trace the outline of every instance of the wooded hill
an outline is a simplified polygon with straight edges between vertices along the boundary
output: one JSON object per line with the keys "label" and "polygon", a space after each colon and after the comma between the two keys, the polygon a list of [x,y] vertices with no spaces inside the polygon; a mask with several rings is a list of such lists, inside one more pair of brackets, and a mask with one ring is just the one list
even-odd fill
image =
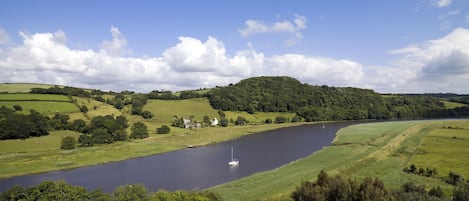
{"label": "wooded hill", "polygon": [[213,108],[217,109],[233,111],[245,111],[250,113],[261,112],[295,112],[307,121],[338,120],[379,119],[389,119],[458,117],[469,116],[469,107],[446,108],[441,99],[428,95],[382,95],[377,93],[372,90],[347,87],[329,87],[325,85],[319,86],[315,86],[300,82],[294,78],[286,77],[256,77],[243,80],[236,84],[231,84],[225,87],[218,87],[210,91],[207,95]]}

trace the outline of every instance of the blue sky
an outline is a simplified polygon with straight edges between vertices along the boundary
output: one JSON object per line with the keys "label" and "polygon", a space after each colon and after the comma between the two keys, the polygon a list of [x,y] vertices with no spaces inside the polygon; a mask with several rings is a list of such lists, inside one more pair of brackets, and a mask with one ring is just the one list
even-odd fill
{"label": "blue sky", "polygon": [[469,93],[469,9],[469,0],[321,1],[182,1],[0,1],[0,82],[36,82],[113,90],[131,90],[146,92],[157,89],[176,90],[201,88],[227,85],[249,77],[286,75],[314,85],[347,86],[369,88],[382,93],[409,93],[442,92]]}

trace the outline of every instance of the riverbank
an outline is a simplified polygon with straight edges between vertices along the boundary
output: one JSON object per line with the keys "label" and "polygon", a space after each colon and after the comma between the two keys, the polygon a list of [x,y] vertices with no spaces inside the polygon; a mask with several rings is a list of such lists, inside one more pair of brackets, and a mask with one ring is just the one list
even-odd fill
{"label": "riverbank", "polygon": [[416,154],[421,141],[430,130],[444,126],[467,125],[469,120],[443,121],[407,121],[374,123],[354,125],[340,130],[332,145],[321,150],[306,158],[298,160],[274,170],[260,173],[235,181],[210,188],[210,190],[220,193],[225,200],[257,200],[261,199],[276,200],[289,200],[290,193],[304,180],[315,180],[321,170],[325,170],[331,174],[341,174],[351,178],[380,177],[390,188],[397,188],[405,182],[411,181],[419,185],[424,184],[428,186],[440,186],[448,195],[453,188],[439,179],[425,177],[404,173],[402,170]]}
{"label": "riverbank", "polygon": [[[49,144],[48,140],[42,141],[36,141],[40,138],[33,138],[22,141],[0,141],[0,147],[11,147],[19,151],[3,150],[0,154],[0,178],[6,178],[16,176],[59,170],[89,166],[158,154],[169,152],[190,147],[195,147],[204,146],[234,139],[247,135],[287,127],[298,126],[306,123],[286,123],[284,124],[273,124],[251,125],[227,127],[214,127],[194,129],[193,130],[183,129],[176,130],[173,134],[161,135],[152,134],[149,138],[124,142],[119,142],[111,144],[84,148],[79,148],[72,150],[59,150],[56,148],[49,149],[46,147],[39,149],[21,146],[25,144],[41,146],[41,144],[53,145]],[[45,136],[48,137],[58,137],[56,136]],[[67,135],[73,135],[68,132]]]}

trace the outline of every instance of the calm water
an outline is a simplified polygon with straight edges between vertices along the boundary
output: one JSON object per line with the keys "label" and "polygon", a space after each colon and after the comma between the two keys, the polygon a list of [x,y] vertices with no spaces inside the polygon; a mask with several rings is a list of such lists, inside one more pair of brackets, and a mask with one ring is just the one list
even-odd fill
{"label": "calm water", "polygon": [[[0,193],[16,185],[29,186],[37,184],[45,180],[63,180],[70,184],[83,186],[91,190],[100,188],[107,192],[112,192],[115,187],[126,184],[142,183],[151,191],[158,189],[175,190],[180,189],[189,190],[202,189],[248,176],[254,173],[273,169],[309,155],[325,146],[328,146],[339,129],[355,123],[348,122],[342,123],[326,124],[325,128],[320,125],[307,125],[280,129],[247,136],[234,140],[210,146],[191,149],[186,149],[173,152],[106,164],[68,170],[51,172],[40,174],[15,177],[0,180]],[[230,167],[226,164],[230,159],[232,145],[234,149],[234,155],[240,162],[238,167]]]}

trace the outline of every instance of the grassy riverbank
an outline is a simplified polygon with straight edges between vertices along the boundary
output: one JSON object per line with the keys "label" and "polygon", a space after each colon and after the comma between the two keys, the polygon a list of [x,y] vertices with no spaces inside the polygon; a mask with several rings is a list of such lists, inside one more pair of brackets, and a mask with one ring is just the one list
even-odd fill
{"label": "grassy riverbank", "polygon": [[[314,180],[323,168],[331,174],[340,173],[351,178],[379,177],[383,180],[388,188],[397,188],[405,182],[410,181],[420,184],[424,184],[428,187],[435,186],[441,186],[448,195],[453,187],[436,178],[430,178],[404,173],[401,168],[409,165],[409,161],[418,153],[420,143],[429,132],[442,126],[467,124],[469,121],[433,121],[407,121],[405,122],[394,122],[361,124],[348,127],[340,130],[332,145],[306,158],[291,163],[275,170],[259,173],[239,180],[214,187],[210,189],[221,194],[225,200],[244,200],[271,199],[288,200],[290,192],[304,180]],[[463,167],[460,162],[449,164],[454,166]],[[463,158],[459,161],[464,162],[468,158]],[[469,135],[466,129],[465,136]]]}
{"label": "grassy riverbank", "polygon": [[160,135],[152,134],[149,138],[142,140],[135,140],[85,148],[79,148],[72,150],[62,150],[58,149],[61,137],[68,135],[74,135],[78,136],[80,134],[67,131],[57,131],[48,136],[23,140],[12,140],[0,141],[0,178],[64,169],[80,167],[145,156],[167,152],[185,148],[188,146],[202,146],[216,143],[240,137],[246,135],[285,127],[302,125],[299,123],[290,123],[286,124],[278,124],[254,125],[226,127],[217,127],[203,128],[191,130],[187,129],[176,129],[172,134],[164,135]]}

